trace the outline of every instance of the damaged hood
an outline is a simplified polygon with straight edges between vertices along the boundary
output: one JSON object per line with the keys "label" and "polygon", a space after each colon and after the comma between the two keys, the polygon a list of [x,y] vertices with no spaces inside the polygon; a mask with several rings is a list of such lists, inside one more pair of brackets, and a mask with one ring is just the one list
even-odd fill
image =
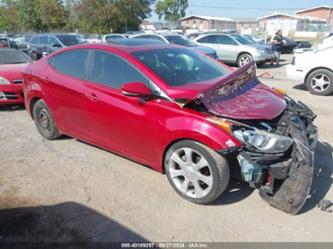
{"label": "damaged hood", "polygon": [[258,80],[256,76],[256,69],[254,63],[245,66],[233,72],[222,80],[212,85],[208,88],[202,91],[199,97],[206,108],[215,115],[233,119],[247,119],[270,120],[276,117],[282,113],[286,107],[286,104],[284,100],[284,96],[278,93]]}

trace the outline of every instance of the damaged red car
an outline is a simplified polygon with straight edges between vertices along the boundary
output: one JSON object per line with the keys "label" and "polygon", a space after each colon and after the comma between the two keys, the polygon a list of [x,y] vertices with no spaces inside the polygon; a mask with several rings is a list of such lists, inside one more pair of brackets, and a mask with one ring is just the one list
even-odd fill
{"label": "damaged red car", "polygon": [[166,174],[171,185],[180,196],[194,203],[207,204],[212,202],[221,195],[228,185],[231,176],[240,178],[254,188],[258,189],[261,196],[271,205],[288,213],[295,214],[301,209],[308,195],[311,186],[313,171],[313,153],[316,142],[317,130],[313,123],[316,115],[301,102],[296,102],[282,93],[263,84],[257,79],[255,64],[249,64],[235,71],[215,60],[186,48],[170,45],[152,44],[146,45],[133,41],[125,45],[109,45],[97,44],[81,45],[60,50],[28,66],[24,71],[24,91],[26,108],[33,119],[40,134],[47,139],[55,139],[64,134],[92,144],[129,158]]}

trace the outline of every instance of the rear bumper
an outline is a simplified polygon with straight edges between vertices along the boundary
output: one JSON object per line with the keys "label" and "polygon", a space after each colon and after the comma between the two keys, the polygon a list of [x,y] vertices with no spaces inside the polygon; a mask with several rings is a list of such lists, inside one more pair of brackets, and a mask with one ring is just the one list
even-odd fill
{"label": "rear bumper", "polygon": [[23,94],[22,85],[15,85],[12,84],[8,85],[0,85],[0,105],[15,104],[22,104],[24,103],[24,99]]}

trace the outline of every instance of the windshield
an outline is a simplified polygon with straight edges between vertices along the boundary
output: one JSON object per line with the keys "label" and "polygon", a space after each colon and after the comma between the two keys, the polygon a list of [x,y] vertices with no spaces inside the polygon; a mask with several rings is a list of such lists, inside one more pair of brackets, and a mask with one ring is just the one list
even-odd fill
{"label": "windshield", "polygon": [[73,35],[57,35],[57,38],[66,46],[70,46],[80,44],[80,42],[77,36]]}
{"label": "windshield", "polygon": [[244,45],[249,45],[254,43],[247,38],[240,35],[231,35],[232,39],[233,38],[240,43]]}
{"label": "windshield", "polygon": [[132,54],[150,68],[163,79],[164,79],[169,86],[182,86],[191,83],[197,83],[228,75],[231,71],[219,63],[205,56],[185,48],[165,48],[161,49],[142,51],[135,52]]}
{"label": "windshield", "polygon": [[30,58],[28,56],[21,52],[16,50],[0,50],[0,64],[17,64],[28,63],[30,62]]}
{"label": "windshield", "polygon": [[187,39],[184,37],[177,35],[171,35],[173,36],[169,35],[171,36],[165,36],[165,37],[170,43],[184,46],[189,47],[197,46],[197,44],[196,44],[192,41],[188,39]]}

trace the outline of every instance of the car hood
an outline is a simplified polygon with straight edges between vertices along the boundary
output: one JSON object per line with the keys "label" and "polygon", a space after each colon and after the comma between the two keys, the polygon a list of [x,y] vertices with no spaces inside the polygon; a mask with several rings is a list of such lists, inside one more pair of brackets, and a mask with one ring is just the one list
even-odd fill
{"label": "car hood", "polygon": [[204,46],[197,45],[199,46],[188,47],[191,49],[195,51],[197,51],[201,52],[205,54],[211,55],[217,52],[214,49]]}
{"label": "car hood", "polygon": [[[200,85],[194,84],[188,88],[187,95],[184,87],[179,91],[178,98],[184,102],[186,98],[190,101],[195,99],[200,101],[207,109],[211,113],[217,116],[234,119],[243,120],[271,120],[278,116],[285,110],[286,106],[284,96],[276,91],[260,82],[256,76],[256,69],[254,63],[252,63],[234,71],[226,77],[216,81],[215,83],[207,85],[205,89],[198,90]],[[197,92],[197,96],[194,97],[195,92]]]}

